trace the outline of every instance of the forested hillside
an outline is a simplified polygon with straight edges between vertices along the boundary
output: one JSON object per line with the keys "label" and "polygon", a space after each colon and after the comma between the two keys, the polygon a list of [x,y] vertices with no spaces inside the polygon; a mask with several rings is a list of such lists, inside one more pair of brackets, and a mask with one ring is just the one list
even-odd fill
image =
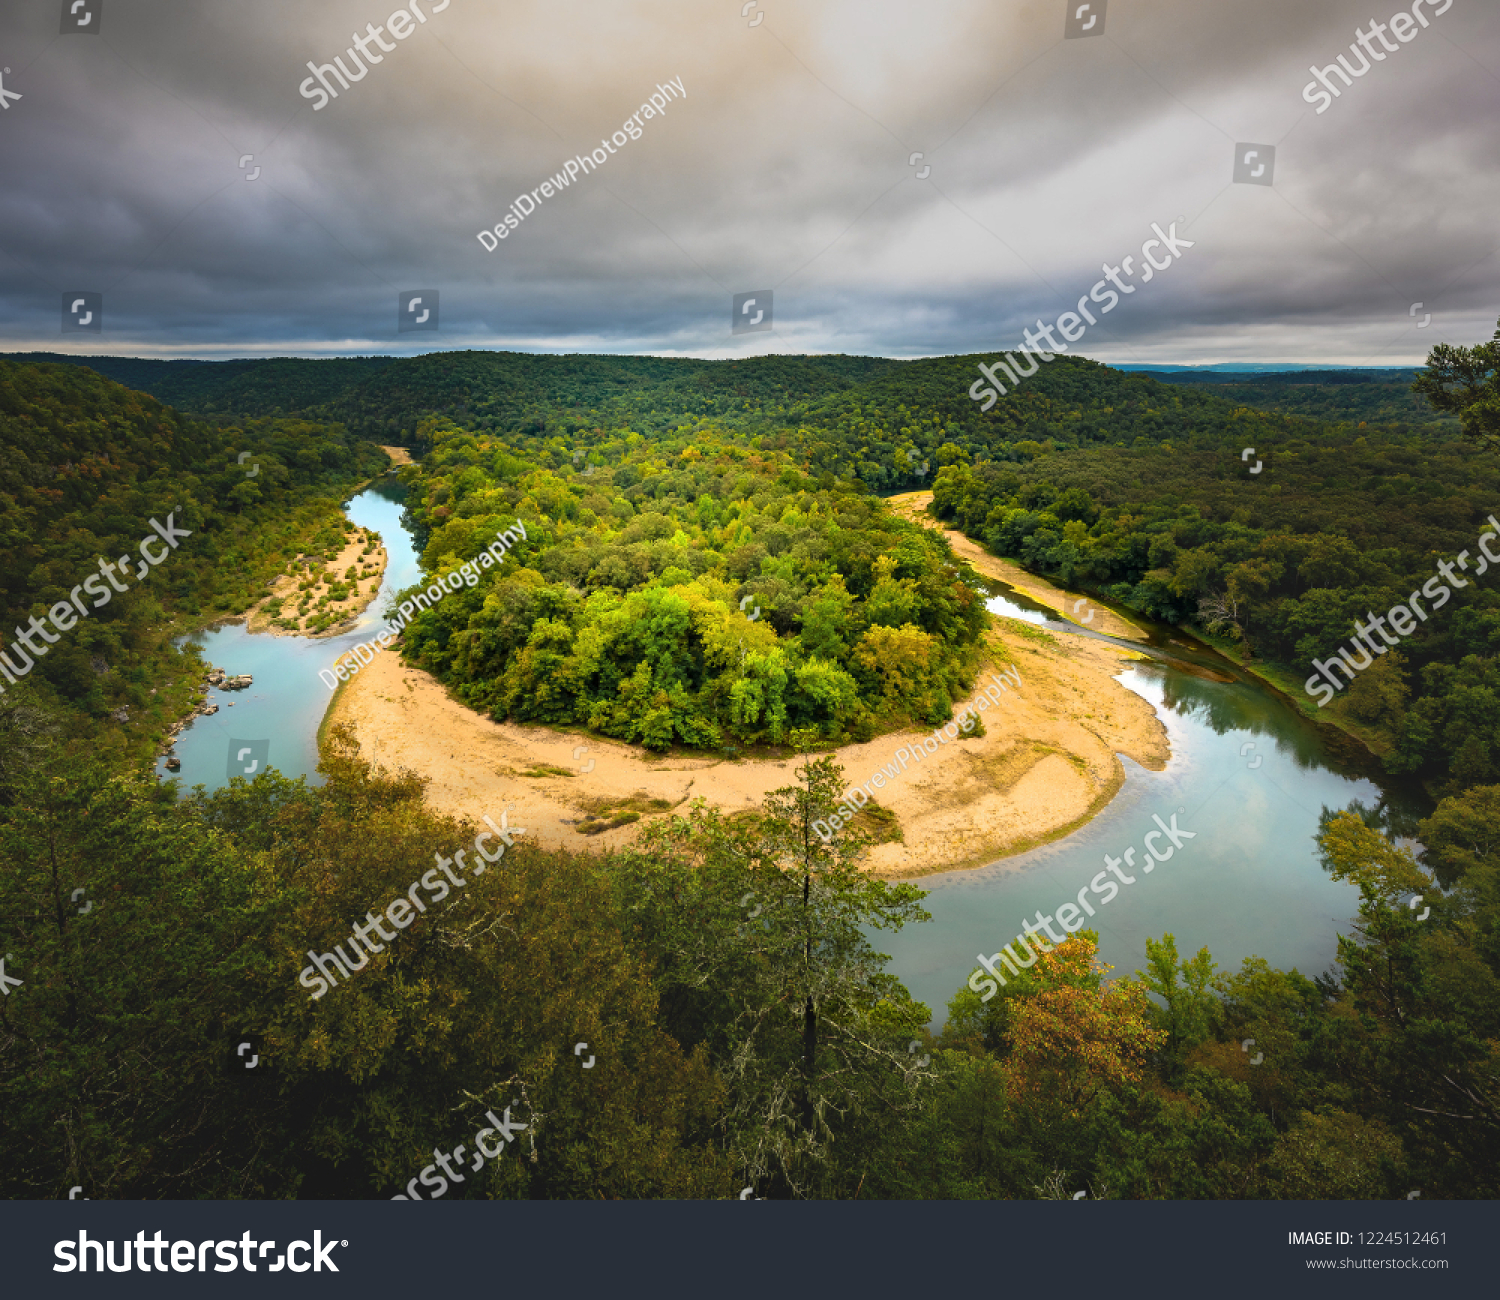
{"label": "forested hillside", "polygon": [[1261,409],[1299,415],[1339,423],[1381,423],[1396,426],[1442,424],[1456,431],[1459,422],[1449,414],[1435,410],[1412,390],[1412,381],[1421,371],[1406,369],[1319,370],[1260,373],[1146,371],[1166,384],[1201,387],[1222,398]]}
{"label": "forested hillside", "polygon": [[[1377,429],[1343,440],[1308,429],[1298,437],[1256,442],[1253,461],[1242,460],[1232,447],[1048,452],[1023,465],[960,461],[941,471],[934,486],[935,511],[996,550],[1034,569],[1166,622],[1191,624],[1236,639],[1244,652],[1285,670],[1284,688],[1308,705],[1314,701],[1302,688],[1314,660],[1326,660],[1352,637],[1355,620],[1390,609],[1437,575],[1436,563],[1465,551],[1478,559],[1476,540],[1500,505],[1500,467],[1451,435],[1425,439]],[[1476,578],[1365,671],[1328,707],[1369,727],[1386,748],[1389,768],[1466,785],[1500,779],[1500,717],[1492,702],[1500,663],[1500,586]]]}
{"label": "forested hillside", "polygon": [[1205,387],[1172,386],[1145,375],[1117,371],[1085,358],[1058,356],[987,412],[968,393],[984,355],[907,361],[843,356],[764,356],[732,361],[454,351],[414,357],[314,361],[168,362],[66,358],[125,379],[188,411],[260,414],[298,410],[309,419],[344,423],[354,435],[415,445],[421,421],[438,415],[472,431],[568,438],[586,432],[679,433],[706,419],[744,439],[759,437],[879,493],[929,483],[943,447],[1002,460],[1024,460],[1045,440],[1064,447],[1204,444],[1204,440],[1268,439],[1304,426]]}
{"label": "forested hillside", "polygon": [[[1149,943],[1144,978],[1110,981],[1087,929],[1060,944],[988,1002],[961,988],[938,1041],[868,935],[923,920],[920,890],[861,874],[856,832],[823,846],[805,827],[832,812],[846,780],[827,760],[798,771],[793,785],[731,820],[706,810],[656,823],[632,849],[602,857],[517,848],[316,1002],[298,981],[298,968],[349,935],[349,919],[394,895],[474,833],[427,808],[420,779],[374,771],[342,733],[329,746],[320,788],[268,774],[180,802],[146,775],[121,775],[32,741],[0,777],[0,940],[23,987],[0,1007],[0,1196],[55,1197],[77,1184],[97,1197],[573,1198],[766,1196],[1032,1198],[1299,1198],[1496,1197],[1500,1164],[1500,865],[1492,843],[1500,786],[1446,802],[1420,832],[1454,888],[1439,898],[1409,858],[1348,813],[1329,818],[1322,844],[1328,869],[1359,883],[1363,899],[1354,935],[1339,942],[1343,980],[1274,970],[1253,957],[1236,972],[1218,971],[1209,952],[1179,953],[1171,934]],[[487,1106],[526,1126],[511,1146],[459,1183],[433,1179],[433,1148],[469,1140]],[[1427,888],[1433,912],[1422,924],[1401,898]],[[263,1068],[237,1071],[236,1044],[250,1038]],[[104,903],[83,916],[65,902],[79,886]],[[598,1061],[585,1073],[571,1047],[581,1040]],[[1265,1060],[1240,1050],[1253,1037]]]}
{"label": "forested hillside", "polygon": [[[420,661],[460,687],[474,705],[512,715],[632,732],[624,697],[672,699],[648,730],[705,744],[815,726],[821,736],[863,735],[894,707],[854,703],[872,692],[870,628],[911,626],[945,644],[942,664],[886,690],[910,691],[912,717],[939,716],[963,676],[962,637],[924,594],[912,619],[864,604],[876,588],[834,534],[896,528],[834,485],[844,481],[878,494],[937,483],[937,511],[976,538],[1063,582],[1080,584],[1151,616],[1237,637],[1289,691],[1347,638],[1353,618],[1383,610],[1431,577],[1433,558],[1463,551],[1494,504],[1497,476],[1458,439],[1455,415],[1413,394],[1405,372],[1163,376],[1124,373],[1082,358],[1058,356],[985,411],[969,395],[980,358],[764,357],[727,361],[454,351],[412,358],[218,363],[103,361],[214,413],[307,404],[307,416],[434,452],[411,505],[426,530],[479,514],[545,520],[547,559],[532,569],[543,587],[519,603],[506,576],[507,616],[480,612],[485,587],[424,616],[408,643]],[[1451,760],[1468,780],[1500,780],[1483,701],[1499,639],[1494,594],[1476,585],[1358,681],[1331,707],[1402,769],[1441,781]],[[721,610],[752,594],[766,612],[744,649],[753,687],[703,638],[702,610],[692,615],[687,660],[669,667],[656,651],[612,649],[597,669],[576,658],[601,629],[662,617],[660,603],[708,601]],[[921,582],[930,562],[896,549],[890,583]],[[828,601],[848,602],[848,624],[832,642],[818,631]],[[448,530],[428,562],[479,545]],[[761,662],[766,635],[787,638],[788,661]],[[779,531],[788,493],[798,494],[789,541]],[[225,467],[225,488],[243,497],[256,487]],[[830,574],[853,561],[842,595],[826,589]],[[760,479],[735,498],[730,470]],[[554,643],[531,642],[540,618]],[[652,684],[634,676],[650,657]]]}
{"label": "forested hillside", "polygon": [[[287,419],[246,420],[228,428],[192,420],[155,400],[76,366],[20,366],[0,361],[0,636],[13,672],[36,660],[26,681],[73,713],[72,727],[100,731],[102,744],[149,751],[165,720],[182,714],[189,689],[168,641],[205,616],[240,612],[261,595],[267,579],[319,529],[344,527],[337,505],[345,489],[389,464],[377,447],[353,440],[340,428]],[[15,630],[59,607],[77,623],[64,633],[46,633],[28,656]],[[170,550],[151,520],[166,526],[171,515],[173,536]],[[159,568],[141,558],[144,539],[150,555],[167,552]]]}
{"label": "forested hillside", "polygon": [[121,357],[85,357],[48,353],[0,355],[0,360],[22,365],[41,364],[83,365],[126,387],[149,394],[180,411],[193,414],[224,414],[236,416],[275,416],[301,412],[332,399],[389,364],[392,357],[368,357],[313,360],[286,358],[208,362],[193,360],[158,360]]}

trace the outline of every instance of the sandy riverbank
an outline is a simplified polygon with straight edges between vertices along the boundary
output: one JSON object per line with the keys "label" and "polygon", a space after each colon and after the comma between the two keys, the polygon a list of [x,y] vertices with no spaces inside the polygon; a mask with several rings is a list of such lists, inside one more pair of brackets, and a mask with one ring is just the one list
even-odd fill
{"label": "sandy riverbank", "polygon": [[958,530],[946,528],[925,511],[933,496],[929,490],[890,497],[885,504],[898,516],[943,534],[957,556],[982,575],[999,580],[1038,603],[1075,622],[1086,622],[1089,630],[1128,639],[1144,639],[1141,630],[1115,613],[1080,596],[1063,591],[1011,561],[993,555]]}
{"label": "sandy riverbank", "polygon": [[[1022,682],[982,715],[988,735],[948,744],[886,786],[879,800],[897,816],[905,840],[874,846],[867,867],[881,875],[908,876],[979,866],[1069,832],[1105,805],[1124,779],[1117,752],[1152,770],[1161,770],[1169,756],[1165,733],[1150,705],[1114,680],[1129,652],[1105,643],[1055,636],[1016,620],[998,619],[988,638],[995,661],[1014,663]],[[713,755],[654,755],[641,748],[542,727],[495,723],[451,699],[436,680],[389,654],[380,655],[342,690],[327,721],[352,723],[366,754],[385,767],[407,767],[429,778],[428,799],[441,810],[476,820],[509,811],[509,823],[541,843],[575,849],[612,847],[632,839],[641,823],[585,834],[617,810],[640,812],[643,821],[700,796],[729,812],[754,807],[772,790],[794,783],[795,759],[727,761]],[[986,553],[959,534],[948,532],[956,552],[986,575],[1000,578],[1047,606],[1063,611],[1070,595]],[[892,763],[897,748],[925,733],[910,730],[834,751],[852,785]],[[1108,611],[1098,610],[1090,627],[1128,637],[1139,632]],[[905,515],[920,509],[928,494],[910,494],[891,503]]]}
{"label": "sandy riverbank", "polygon": [[[378,595],[389,557],[377,533],[348,523],[345,529],[346,542],[338,555],[327,562],[300,554],[269,585],[269,593],[241,616],[250,632],[328,638],[344,634]],[[406,448],[381,445],[395,468],[414,464]],[[318,602],[334,583],[346,585],[348,593],[344,599]],[[315,581],[306,611],[298,611],[301,583]],[[312,630],[313,621],[325,613],[334,617],[322,630]]]}

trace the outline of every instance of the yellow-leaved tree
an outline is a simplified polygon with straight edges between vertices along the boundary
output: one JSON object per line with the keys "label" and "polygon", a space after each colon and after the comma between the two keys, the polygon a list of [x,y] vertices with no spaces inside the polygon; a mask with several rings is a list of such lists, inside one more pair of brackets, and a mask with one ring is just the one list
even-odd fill
{"label": "yellow-leaved tree", "polygon": [[1041,955],[1030,972],[1037,991],[1013,1001],[1006,1037],[1009,1053],[1006,1090],[1013,1101],[1027,1107],[1061,1107],[1069,1116],[1079,1114],[1100,1092],[1140,1081],[1148,1055],[1164,1044],[1168,1033],[1154,1025],[1148,996],[1140,985],[1126,980],[1104,981],[1112,966],[1097,960],[1097,935],[1085,930]]}

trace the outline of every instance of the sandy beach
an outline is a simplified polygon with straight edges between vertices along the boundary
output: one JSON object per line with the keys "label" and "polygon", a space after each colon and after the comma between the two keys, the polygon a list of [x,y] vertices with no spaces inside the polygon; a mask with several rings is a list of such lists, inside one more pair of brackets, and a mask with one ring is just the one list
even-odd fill
{"label": "sandy beach", "polygon": [[[904,877],[977,867],[1066,834],[1103,808],[1124,780],[1120,752],[1150,770],[1160,770],[1170,756],[1164,731],[1151,706],[1113,679],[1132,653],[1106,643],[1052,635],[1032,625],[1001,617],[987,635],[995,663],[982,670],[974,696],[955,704],[955,715],[974,701],[996,667],[1013,665],[1022,680],[982,714],[987,735],[948,743],[886,785],[879,798],[898,820],[904,840],[873,846],[865,867],[882,876]],[[389,654],[380,655],[338,693],[327,721],[351,723],[367,756],[385,767],[407,767],[429,778],[428,798],[437,809],[474,820],[507,812],[509,823],[540,843],[574,849],[614,847],[629,841],[645,822],[700,797],[729,812],[752,808],[770,791],[793,783],[796,760],[727,760],[717,755],[655,754],[636,746],[544,727],[494,722],[452,699],[438,681]],[[1061,613],[1077,598],[991,555],[957,533],[943,529],[958,555],[984,575],[998,578]],[[887,766],[902,746],[931,731],[898,732],[833,751],[852,786]],[[914,492],[891,503],[901,514],[931,527],[941,526],[920,512],[931,494]],[[1115,635],[1138,636],[1139,631],[1101,608],[1089,626]],[[633,813],[640,819],[603,830]]]}

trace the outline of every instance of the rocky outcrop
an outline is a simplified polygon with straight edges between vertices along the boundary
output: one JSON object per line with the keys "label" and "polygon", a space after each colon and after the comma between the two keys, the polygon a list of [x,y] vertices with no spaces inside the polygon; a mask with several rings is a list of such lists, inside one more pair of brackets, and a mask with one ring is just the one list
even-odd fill
{"label": "rocky outcrop", "polygon": [[[190,725],[195,717],[215,715],[219,710],[219,705],[204,698],[197,701],[195,707],[185,717],[170,725],[159,754],[168,757],[167,770],[175,771],[180,768],[180,762],[173,754],[176,736]],[[228,675],[222,668],[211,666],[204,678],[204,686],[229,691],[244,690],[254,683],[250,674]]]}
{"label": "rocky outcrop", "polygon": [[220,689],[234,691],[246,689],[253,683],[253,677],[247,674],[241,675],[226,675],[222,668],[212,668],[205,679],[207,683]]}

